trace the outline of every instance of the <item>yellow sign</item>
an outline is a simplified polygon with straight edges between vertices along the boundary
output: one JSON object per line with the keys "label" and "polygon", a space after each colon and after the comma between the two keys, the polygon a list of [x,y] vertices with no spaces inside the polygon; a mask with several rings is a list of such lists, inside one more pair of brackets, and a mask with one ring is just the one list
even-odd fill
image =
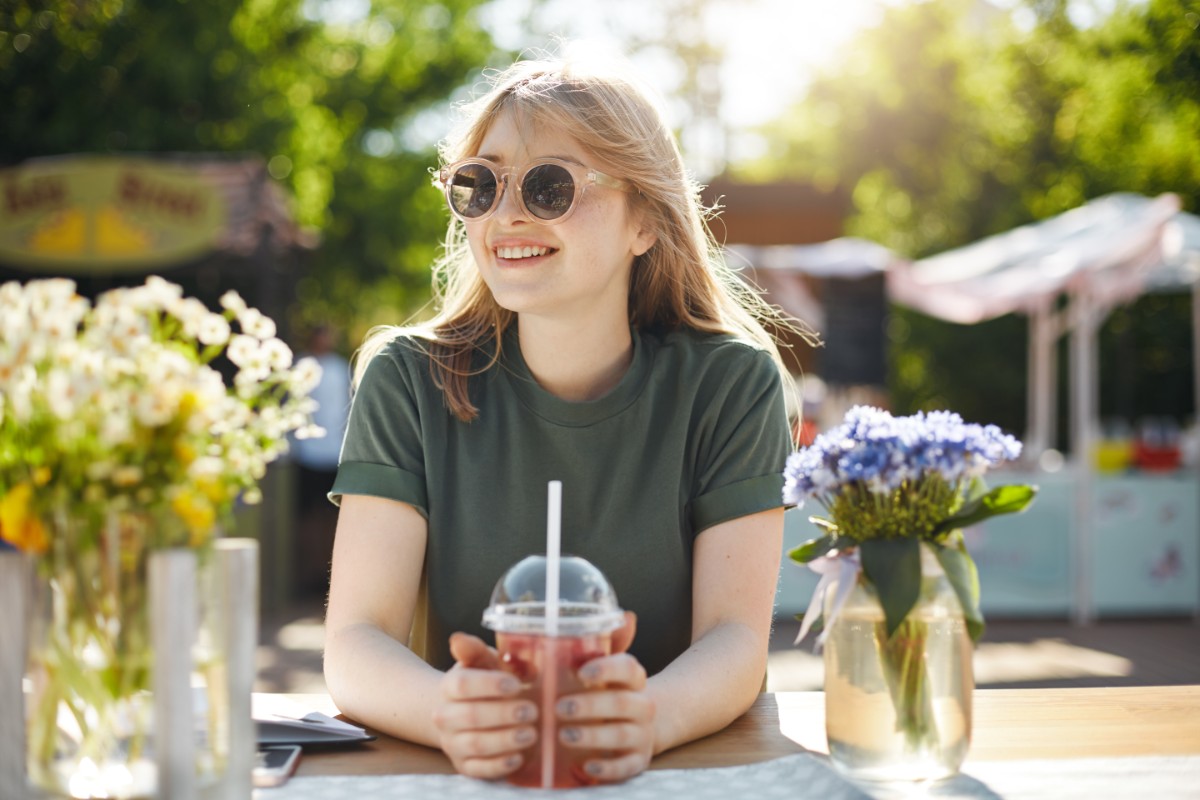
{"label": "yellow sign", "polygon": [[194,169],[184,165],[144,159],[81,157],[37,161],[0,171],[0,262],[31,270],[52,272],[73,271],[139,272],[197,257],[212,248],[226,227],[227,207],[218,189]]}

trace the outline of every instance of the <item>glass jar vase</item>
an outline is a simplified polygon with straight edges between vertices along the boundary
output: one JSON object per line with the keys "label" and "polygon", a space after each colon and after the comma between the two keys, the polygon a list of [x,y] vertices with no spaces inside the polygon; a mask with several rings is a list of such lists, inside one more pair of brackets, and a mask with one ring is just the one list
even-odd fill
{"label": "glass jar vase", "polygon": [[826,729],[831,762],[851,778],[872,781],[915,781],[944,779],[957,773],[967,753],[971,736],[973,676],[972,646],[958,598],[931,548],[921,543],[922,576],[919,600],[891,638],[887,637],[884,612],[873,587],[860,577],[828,632],[824,650]]}
{"label": "glass jar vase", "polygon": [[[30,785],[48,797],[144,798],[158,796],[158,771],[155,759],[154,651],[151,637],[147,572],[153,516],[130,513],[111,515],[102,521],[61,514],[54,515],[51,550],[37,557],[26,676],[26,761]],[[226,758],[222,660],[214,648],[212,604],[201,601],[192,652],[195,669],[191,676],[198,787],[216,782]],[[204,566],[209,551],[200,549],[199,593],[204,599],[211,571]]]}

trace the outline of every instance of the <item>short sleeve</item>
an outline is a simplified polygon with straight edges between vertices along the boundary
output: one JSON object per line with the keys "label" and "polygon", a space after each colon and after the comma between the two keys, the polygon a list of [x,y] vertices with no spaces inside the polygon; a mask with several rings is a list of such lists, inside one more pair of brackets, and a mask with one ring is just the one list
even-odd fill
{"label": "short sleeve", "polygon": [[767,352],[735,344],[737,355],[718,375],[710,376],[715,385],[706,415],[704,442],[698,452],[697,484],[690,511],[692,529],[698,533],[721,522],[782,506],[783,468],[792,446],[780,374]]}
{"label": "short sleeve", "polygon": [[358,494],[376,496],[408,503],[428,517],[428,503],[419,395],[420,368],[410,350],[398,339],[379,353],[369,362],[352,401],[346,432],[336,477],[329,498],[338,505],[343,494]]}

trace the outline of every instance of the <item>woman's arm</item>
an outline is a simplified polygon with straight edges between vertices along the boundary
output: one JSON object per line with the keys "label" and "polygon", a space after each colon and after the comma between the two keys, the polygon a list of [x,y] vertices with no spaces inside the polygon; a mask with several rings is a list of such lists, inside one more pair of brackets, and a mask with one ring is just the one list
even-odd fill
{"label": "woman's arm", "polygon": [[379,731],[430,746],[439,746],[431,719],[443,673],[433,669],[407,647],[416,605],[426,545],[427,526],[423,517],[410,505],[377,497],[346,495],[342,500],[335,537],[329,598],[326,616],[325,679],[332,699],[343,713]]}
{"label": "woman's arm", "polygon": [[654,737],[655,754],[722,729],[752,706],[760,691],[766,670],[769,639],[782,552],[783,508],[742,517],[713,526],[697,536],[694,552],[692,645],[647,684],[657,709]]}
{"label": "woman's arm", "polygon": [[513,697],[521,690],[518,681],[500,671],[495,651],[473,636],[454,634],[450,646],[457,663],[447,674],[430,667],[407,647],[415,610],[427,536],[426,520],[408,504],[375,497],[344,495],[334,545],[330,596],[326,619],[325,679],[332,699],[344,714],[384,733],[443,750],[461,773],[482,778],[497,778],[521,766],[520,751],[537,737],[533,724],[538,711],[532,702]]}
{"label": "woman's arm", "polygon": [[579,670],[585,686],[600,690],[575,695],[559,703],[560,737],[567,746],[625,751],[616,758],[589,761],[586,766],[589,773],[604,781],[624,780],[646,769],[652,755],[722,729],[751,706],[763,685],[782,545],[783,509],[773,509],[715,525],[698,535],[694,552],[692,646],[648,682],[643,667],[627,653],[598,659]]}

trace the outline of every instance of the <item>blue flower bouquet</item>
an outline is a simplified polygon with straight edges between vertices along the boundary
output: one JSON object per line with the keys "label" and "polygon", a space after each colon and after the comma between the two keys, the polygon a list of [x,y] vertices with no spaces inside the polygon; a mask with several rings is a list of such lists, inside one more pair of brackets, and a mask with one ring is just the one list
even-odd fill
{"label": "blue flower bouquet", "polygon": [[1022,444],[996,427],[965,423],[958,414],[944,411],[897,417],[877,408],[859,406],[850,410],[840,426],[818,436],[812,444],[789,457],[785,470],[784,502],[800,506],[813,499],[826,513],[809,518],[822,532],[788,553],[793,561],[810,566],[823,575],[803,621],[797,643],[813,630],[822,630],[816,646],[821,647],[850,591],[857,585],[870,589],[882,607],[883,619],[875,632],[876,648],[896,713],[896,727],[913,745],[928,738],[933,720],[926,681],[926,624],[909,617],[923,592],[922,546],[932,553],[957,597],[971,642],[977,642],[984,628],[979,606],[979,584],[976,568],[965,546],[962,530],[989,518],[1024,510],[1036,495],[1035,486],[1005,485],[988,490],[982,478],[989,468],[1018,458]]}

